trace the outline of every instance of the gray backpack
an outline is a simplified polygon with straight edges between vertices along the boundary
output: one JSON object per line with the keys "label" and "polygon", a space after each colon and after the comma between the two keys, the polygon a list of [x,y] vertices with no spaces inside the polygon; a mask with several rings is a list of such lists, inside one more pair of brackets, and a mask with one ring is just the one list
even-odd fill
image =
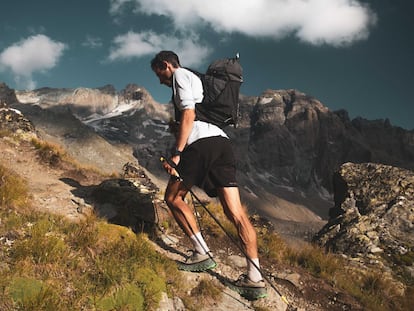
{"label": "gray backpack", "polygon": [[[239,61],[239,55],[234,58],[219,59],[210,64],[205,74],[187,68],[199,77],[203,85],[204,97],[202,102],[196,105],[196,119],[217,125],[221,128],[223,128],[229,125],[237,126],[239,111],[239,92],[241,84],[243,81],[243,71]],[[180,120],[179,111],[175,108],[176,116],[176,120]]]}

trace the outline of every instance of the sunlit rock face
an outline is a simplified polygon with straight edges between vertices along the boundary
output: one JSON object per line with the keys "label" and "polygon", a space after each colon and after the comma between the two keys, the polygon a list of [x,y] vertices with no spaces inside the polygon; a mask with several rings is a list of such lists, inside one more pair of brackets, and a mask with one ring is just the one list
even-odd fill
{"label": "sunlit rock face", "polygon": [[394,264],[401,266],[412,267],[414,259],[414,175],[413,171],[385,165],[369,163],[360,164],[344,163],[336,173],[334,179],[334,191],[335,205],[331,211],[331,217],[328,223],[318,234],[315,239],[319,244],[333,251],[345,254],[367,262],[376,262],[392,268]]}

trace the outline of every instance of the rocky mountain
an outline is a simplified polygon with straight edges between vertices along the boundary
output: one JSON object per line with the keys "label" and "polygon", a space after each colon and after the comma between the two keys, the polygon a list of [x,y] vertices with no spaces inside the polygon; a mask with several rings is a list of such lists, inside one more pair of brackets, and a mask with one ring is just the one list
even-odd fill
{"label": "rocky mountain", "polygon": [[[386,120],[371,121],[360,118],[351,120],[345,111],[332,112],[317,100],[296,90],[268,90],[258,97],[241,96],[240,101],[241,118],[238,127],[225,129],[232,139],[238,162],[242,198],[251,209],[259,212],[273,221],[282,232],[303,238],[319,230],[324,224],[332,204],[333,189],[332,182],[333,173],[345,162],[363,163],[368,162],[381,163],[414,170],[414,132],[393,126]],[[158,104],[144,88],[131,84],[118,93],[111,85],[96,89],[58,89],[44,88],[32,91],[16,91],[14,96],[4,85],[2,93],[15,103],[11,106],[20,110],[33,121],[37,129],[45,135],[52,136],[79,156],[92,163],[97,162],[97,153],[91,145],[102,139],[102,144],[109,143],[131,155],[155,178],[164,181],[166,177],[159,163],[159,157],[167,153],[172,143],[172,138],[168,131],[168,121],[171,115],[171,105]],[[110,164],[115,157],[102,150],[100,155]],[[115,169],[114,164],[106,167]],[[97,140],[92,139],[98,133]],[[291,227],[296,227],[293,234]]]}
{"label": "rocky mountain", "polygon": [[397,275],[404,280],[414,279],[414,171],[380,164],[368,163],[357,164],[345,162],[335,174],[333,181],[335,205],[332,209],[330,220],[314,238],[314,241],[329,250],[346,255],[360,263],[362,267],[373,266],[382,271],[384,277],[391,279]]}
{"label": "rocky mountain", "polygon": [[[391,126],[387,120],[370,121],[359,118],[350,120],[345,111],[332,112],[317,100],[295,90],[268,90],[258,97],[241,97],[241,121],[238,128],[227,130],[234,144],[239,166],[239,177],[243,199],[251,210],[271,221],[277,231],[286,237],[311,239],[331,251],[343,254],[362,274],[369,269],[378,271],[397,288],[396,295],[402,296],[414,278],[414,230],[414,181],[413,168],[414,132]],[[63,145],[70,154],[83,163],[88,163],[108,173],[121,171],[125,162],[138,162],[144,167],[137,170],[139,177],[145,176],[145,182],[161,189],[167,178],[158,165],[159,156],[167,151],[172,140],[168,130],[169,107],[155,102],[145,89],[132,84],[118,94],[110,85],[100,89],[42,89],[28,92],[10,90],[5,84],[0,84],[0,125],[15,131],[36,131],[39,136]],[[116,215],[114,206],[121,201],[125,208],[131,202],[131,183],[121,180],[109,180],[96,187],[86,187],[70,182],[67,187],[75,188],[68,200],[83,206],[93,198],[100,212],[129,227],[133,221],[128,208],[120,210],[122,215]],[[43,197],[39,202],[50,205]],[[114,191],[121,196],[113,197]],[[14,108],[8,109],[4,103]],[[106,195],[112,196],[110,201]]]}

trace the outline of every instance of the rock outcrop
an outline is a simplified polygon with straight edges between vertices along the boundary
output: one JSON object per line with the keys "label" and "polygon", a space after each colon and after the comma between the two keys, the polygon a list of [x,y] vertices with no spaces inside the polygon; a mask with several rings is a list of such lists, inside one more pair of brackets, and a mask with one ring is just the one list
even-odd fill
{"label": "rock outcrop", "polygon": [[414,171],[383,165],[371,163],[358,164],[346,163],[337,171],[334,178],[335,198],[335,205],[331,211],[331,217],[328,223],[315,237],[315,242],[332,251],[356,258],[366,264],[374,264],[390,269],[401,267],[405,269],[401,273],[408,273],[414,278]]}
{"label": "rock outcrop", "polygon": [[4,130],[12,132],[34,132],[34,127],[32,123],[18,110],[9,107],[9,105],[17,102],[14,90],[8,88],[8,86],[3,83],[0,83],[0,130]]}
{"label": "rock outcrop", "polygon": [[251,101],[243,107],[250,107],[250,113],[244,113],[243,118],[250,117],[250,122],[244,121],[243,124],[250,124],[250,130],[248,144],[248,158],[244,158],[242,166],[248,169],[256,168],[258,172],[264,174],[277,183],[288,185],[310,191],[319,191],[324,188],[332,193],[332,175],[343,163],[350,162],[360,163],[369,162],[375,162],[414,170],[414,130],[409,131],[391,125],[388,120],[380,120],[370,121],[358,118],[351,121],[346,111],[333,112],[313,98],[295,90],[268,90],[258,97],[256,103],[252,106]]}
{"label": "rock outcrop", "polygon": [[11,104],[17,102],[17,99],[14,90],[9,88],[5,83],[1,82],[0,83],[0,107],[2,107],[6,105],[7,104]]}

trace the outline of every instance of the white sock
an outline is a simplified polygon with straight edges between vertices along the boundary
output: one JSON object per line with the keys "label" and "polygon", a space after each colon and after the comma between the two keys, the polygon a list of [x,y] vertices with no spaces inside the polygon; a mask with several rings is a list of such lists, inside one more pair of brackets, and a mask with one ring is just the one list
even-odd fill
{"label": "white sock", "polygon": [[251,281],[256,282],[262,280],[262,276],[260,272],[255,266],[256,265],[259,268],[260,268],[259,259],[257,258],[253,258],[251,259],[254,263],[255,265],[253,265],[251,261],[247,259],[247,263],[248,277]]}
{"label": "white sock", "polygon": [[198,253],[203,255],[210,251],[203,237],[202,236],[201,231],[190,237],[191,240],[195,249]]}

